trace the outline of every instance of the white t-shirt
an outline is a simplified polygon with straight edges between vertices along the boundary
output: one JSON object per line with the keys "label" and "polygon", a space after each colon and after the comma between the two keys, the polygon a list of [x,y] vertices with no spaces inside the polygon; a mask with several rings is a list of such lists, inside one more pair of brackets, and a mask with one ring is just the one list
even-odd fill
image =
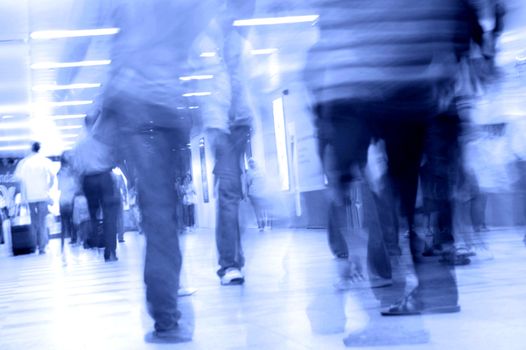
{"label": "white t-shirt", "polygon": [[49,191],[53,184],[54,178],[54,174],[52,170],[52,162],[48,159],[37,153],[32,153],[32,154],[21,160],[16,169],[15,173],[15,177],[21,181],[23,199],[29,202],[47,201],[49,198]]}

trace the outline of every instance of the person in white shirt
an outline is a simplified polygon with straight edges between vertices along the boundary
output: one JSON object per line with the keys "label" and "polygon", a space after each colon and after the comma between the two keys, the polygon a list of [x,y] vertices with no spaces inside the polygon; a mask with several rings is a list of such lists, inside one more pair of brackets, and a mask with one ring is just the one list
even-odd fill
{"label": "person in white shirt", "polygon": [[39,253],[44,255],[48,240],[48,236],[46,228],[46,217],[49,212],[48,209],[51,199],[49,192],[53,185],[55,180],[55,176],[52,170],[52,162],[48,159],[39,153],[41,147],[39,142],[32,143],[32,150],[30,154],[20,161],[15,172],[15,176],[21,183],[22,198],[24,202],[29,204],[31,216],[31,227],[33,232],[36,236]]}

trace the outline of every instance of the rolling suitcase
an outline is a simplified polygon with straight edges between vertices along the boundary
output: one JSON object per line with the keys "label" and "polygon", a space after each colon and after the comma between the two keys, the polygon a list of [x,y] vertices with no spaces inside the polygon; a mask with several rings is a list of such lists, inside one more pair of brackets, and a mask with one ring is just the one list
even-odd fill
{"label": "rolling suitcase", "polygon": [[13,255],[30,254],[35,252],[36,248],[36,238],[33,233],[30,225],[16,225],[11,227],[11,235],[12,249]]}
{"label": "rolling suitcase", "polygon": [[31,221],[29,207],[26,205],[18,205],[15,212],[15,216],[11,220],[11,239],[13,255],[29,254],[35,252],[37,243],[36,241],[36,237],[31,227]]}

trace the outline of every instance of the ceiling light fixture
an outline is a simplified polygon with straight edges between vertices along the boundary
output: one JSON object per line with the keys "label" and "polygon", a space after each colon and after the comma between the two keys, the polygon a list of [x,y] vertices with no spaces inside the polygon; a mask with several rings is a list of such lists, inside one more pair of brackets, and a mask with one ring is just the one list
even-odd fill
{"label": "ceiling light fixture", "polygon": [[55,30],[35,31],[30,34],[31,39],[37,40],[40,39],[46,39],[69,38],[75,37],[98,36],[113,35],[117,34],[120,30],[119,28],[101,28],[97,29],[70,30]]}
{"label": "ceiling light fixture", "polygon": [[35,91],[55,91],[60,90],[81,89],[97,88],[101,87],[101,83],[77,83],[79,84],[57,85],[47,84],[37,85],[33,86],[32,90]]}
{"label": "ceiling light fixture", "polygon": [[211,95],[211,92],[194,92],[192,93],[186,93],[181,96],[186,97],[203,96],[207,96]]}
{"label": "ceiling light fixture", "polygon": [[58,126],[57,129],[62,130],[72,130],[84,128],[83,127],[82,125],[67,125],[65,126]]}
{"label": "ceiling light fixture", "polygon": [[319,17],[319,15],[305,15],[301,16],[289,16],[279,17],[259,18],[236,20],[233,22],[233,26],[252,26],[271,25],[290,24],[301,23],[312,22],[316,21]]}
{"label": "ceiling light fixture", "polygon": [[31,137],[30,135],[24,135],[20,136],[0,136],[0,142],[19,141],[28,141],[32,138]]}
{"label": "ceiling light fixture", "polygon": [[98,66],[107,65],[111,64],[111,60],[84,60],[86,61],[68,62],[48,62],[36,63],[31,65],[31,69],[37,70],[38,69],[42,69],[65,68],[77,67]]}
{"label": "ceiling light fixture", "polygon": [[11,130],[22,129],[26,129],[30,128],[30,124],[26,122],[27,123],[17,123],[11,122],[13,123],[0,123],[0,130]]}
{"label": "ceiling light fixture", "polygon": [[213,79],[214,76],[212,75],[195,75],[191,76],[182,76],[178,78],[183,81],[200,80],[204,80]]}
{"label": "ceiling light fixture", "polygon": [[203,52],[200,54],[200,58],[201,57],[207,58],[214,57],[218,54],[216,52],[212,51],[208,52]]}
{"label": "ceiling light fixture", "polygon": [[4,146],[0,147],[0,151],[12,151],[23,150],[27,150],[31,147],[30,146],[29,144],[25,145],[9,146]]}
{"label": "ceiling light fixture", "polygon": [[51,119],[56,120],[65,120],[76,119],[80,119],[86,117],[86,114],[71,114],[67,115],[58,115],[50,116]]}
{"label": "ceiling light fixture", "polygon": [[251,54],[254,55],[268,55],[273,54],[279,51],[275,48],[269,48],[267,49],[255,49],[250,51]]}

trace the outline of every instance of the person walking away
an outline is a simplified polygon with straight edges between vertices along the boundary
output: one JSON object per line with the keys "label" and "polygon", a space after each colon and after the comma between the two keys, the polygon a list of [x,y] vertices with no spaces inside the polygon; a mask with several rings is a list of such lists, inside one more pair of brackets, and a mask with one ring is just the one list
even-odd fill
{"label": "person walking away", "polygon": [[60,170],[57,174],[58,187],[60,192],[59,205],[61,220],[61,247],[63,250],[64,240],[66,237],[70,237],[70,244],[75,244],[78,240],[77,230],[75,228],[73,224],[73,205],[75,194],[80,190],[77,174],[74,173],[71,162],[71,152],[68,151],[63,153],[60,160],[61,164]]}
{"label": "person walking away", "polygon": [[55,175],[52,169],[52,162],[40,153],[41,146],[39,142],[34,142],[31,147],[31,153],[20,161],[15,171],[15,176],[21,183],[22,200],[29,205],[31,217],[31,226],[33,233],[36,237],[39,254],[45,254],[48,241],[48,235],[46,223],[46,217],[49,212],[48,207],[52,201],[49,193],[55,181]]}
{"label": "person walking away", "polygon": [[91,225],[85,246],[90,247],[94,247],[99,246],[99,237],[98,233],[99,221],[98,212],[102,211],[102,225],[104,253],[104,258],[106,262],[117,261],[116,248],[117,220],[120,198],[120,193],[114,181],[112,174],[112,170],[115,166],[115,162],[114,157],[108,145],[102,142],[97,136],[92,133],[93,125],[99,122],[100,112],[97,108],[94,113],[87,116],[85,120],[86,130],[86,134],[84,138],[80,140],[73,150],[75,166],[75,170],[81,175],[82,188],[88,204]]}

